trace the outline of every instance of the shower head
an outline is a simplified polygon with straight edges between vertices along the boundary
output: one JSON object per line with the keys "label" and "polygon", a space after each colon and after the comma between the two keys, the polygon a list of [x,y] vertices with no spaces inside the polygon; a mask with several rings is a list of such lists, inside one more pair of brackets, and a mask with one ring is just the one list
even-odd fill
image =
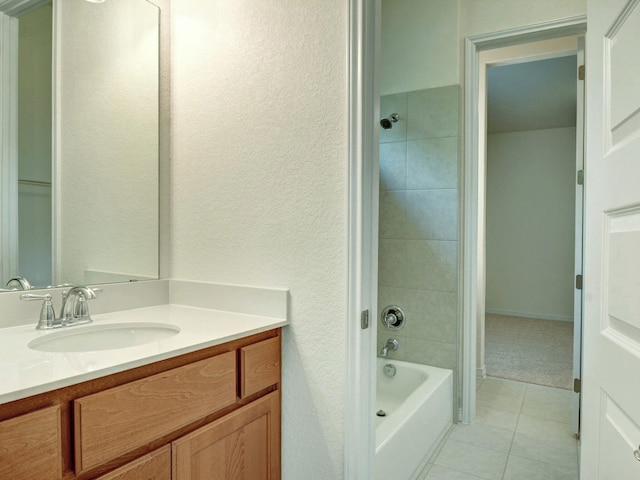
{"label": "shower head", "polygon": [[393,125],[393,123],[397,123],[399,120],[399,116],[396,112],[387,117],[380,120],[380,124],[383,129],[391,129]]}
{"label": "shower head", "polygon": [[380,124],[383,129],[390,129],[392,128],[392,124],[390,120],[388,118],[384,118],[380,120]]}

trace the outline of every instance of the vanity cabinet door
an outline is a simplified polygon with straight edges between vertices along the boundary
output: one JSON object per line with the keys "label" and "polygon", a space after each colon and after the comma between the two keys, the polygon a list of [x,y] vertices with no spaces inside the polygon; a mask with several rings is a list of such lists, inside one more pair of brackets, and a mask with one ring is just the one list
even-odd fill
{"label": "vanity cabinet door", "polygon": [[60,406],[53,406],[0,422],[0,479],[23,479],[56,480],[62,478],[61,423]]}
{"label": "vanity cabinet door", "polygon": [[172,458],[173,480],[278,480],[280,476],[280,391],[275,391],[183,437],[172,443]]}
{"label": "vanity cabinet door", "polygon": [[171,456],[170,445],[166,446],[125,465],[105,475],[96,478],[96,480],[171,480]]}

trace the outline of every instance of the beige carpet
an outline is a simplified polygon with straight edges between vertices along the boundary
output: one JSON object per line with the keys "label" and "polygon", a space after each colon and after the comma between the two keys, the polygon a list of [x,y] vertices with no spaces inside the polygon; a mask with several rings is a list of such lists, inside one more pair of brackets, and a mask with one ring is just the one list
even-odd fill
{"label": "beige carpet", "polygon": [[487,375],[530,383],[568,389],[572,389],[572,376],[573,322],[555,321],[487,314],[485,322],[485,359]]}

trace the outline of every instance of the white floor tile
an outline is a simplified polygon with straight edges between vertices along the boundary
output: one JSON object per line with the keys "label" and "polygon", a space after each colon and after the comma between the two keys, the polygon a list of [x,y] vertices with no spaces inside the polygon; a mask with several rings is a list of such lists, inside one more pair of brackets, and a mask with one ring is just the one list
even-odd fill
{"label": "white floor tile", "polygon": [[497,394],[492,392],[484,391],[482,389],[477,392],[476,399],[476,405],[512,413],[519,414],[522,406],[523,399],[519,397],[506,396],[501,394]]}
{"label": "white floor tile", "polygon": [[519,457],[514,455],[510,455],[508,461],[504,477],[504,480],[578,480],[578,474],[576,469],[558,466]]}
{"label": "white floor tile", "polygon": [[569,390],[564,389],[532,384],[527,384],[527,397],[536,399],[542,401],[552,401],[571,402],[572,392]]}
{"label": "white floor tile", "polygon": [[449,438],[433,464],[461,472],[478,476],[481,478],[492,480],[501,480],[507,460],[507,454],[468,444],[466,444]]}
{"label": "white floor tile", "polygon": [[579,444],[570,425],[572,412],[571,391],[491,377],[487,377],[478,385],[476,397],[476,422],[471,425],[458,424],[454,427],[425,480],[474,480],[478,478],[504,480],[579,480],[578,458],[579,454]]}
{"label": "white floor tile", "polygon": [[554,394],[548,395],[530,395],[526,393],[520,414],[543,419],[564,423],[571,423],[572,413],[571,399],[566,400],[558,397]]}
{"label": "white floor tile", "polygon": [[566,423],[552,421],[520,414],[517,427],[516,432],[539,438],[545,440],[549,440],[562,441],[574,445],[576,444],[575,434],[570,424]]}
{"label": "white floor tile", "polygon": [[479,391],[488,392],[505,396],[513,397],[523,399],[527,388],[527,383],[525,383],[494,377],[487,377],[484,382],[483,382]]}
{"label": "white floor tile", "polygon": [[551,440],[547,440],[521,433],[516,433],[513,442],[511,450],[511,454],[530,459],[565,467],[577,467],[577,451],[575,441],[570,442]]}
{"label": "white floor tile", "polygon": [[494,427],[477,423],[470,425],[458,424],[451,433],[449,438],[457,441],[482,447],[499,452],[508,453],[510,449],[514,434],[512,430]]}
{"label": "white floor tile", "polygon": [[476,423],[507,429],[514,431],[516,427],[518,419],[518,414],[481,406],[476,406]]}
{"label": "white floor tile", "polygon": [[436,465],[434,465],[427,476],[425,480],[478,480],[482,478],[479,477],[447,468]]}

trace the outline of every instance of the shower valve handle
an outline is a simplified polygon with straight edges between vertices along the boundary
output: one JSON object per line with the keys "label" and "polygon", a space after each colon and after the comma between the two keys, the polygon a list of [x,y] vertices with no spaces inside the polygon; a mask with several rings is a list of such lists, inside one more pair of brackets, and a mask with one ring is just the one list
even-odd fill
{"label": "shower valve handle", "polygon": [[385,308],[382,313],[382,322],[387,330],[395,330],[401,328],[406,320],[406,315],[403,310],[399,307],[395,305],[390,305]]}
{"label": "shower valve handle", "polygon": [[391,326],[397,326],[397,325],[399,322],[398,318],[395,314],[390,312],[385,316],[385,319],[388,325]]}

